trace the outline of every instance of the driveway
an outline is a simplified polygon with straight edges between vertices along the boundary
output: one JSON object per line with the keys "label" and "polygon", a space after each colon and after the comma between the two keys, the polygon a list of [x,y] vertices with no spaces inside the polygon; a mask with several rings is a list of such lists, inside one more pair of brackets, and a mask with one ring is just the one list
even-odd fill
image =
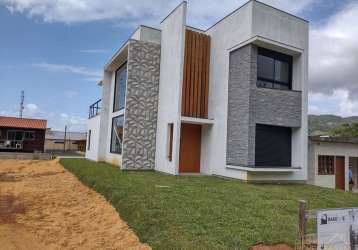
{"label": "driveway", "polygon": [[101,196],[78,181],[73,175],[68,172],[56,161],[35,161],[1,160],[0,165],[0,245],[2,249],[122,249],[151,249],[146,245],[141,243],[136,236],[121,219],[112,206]]}

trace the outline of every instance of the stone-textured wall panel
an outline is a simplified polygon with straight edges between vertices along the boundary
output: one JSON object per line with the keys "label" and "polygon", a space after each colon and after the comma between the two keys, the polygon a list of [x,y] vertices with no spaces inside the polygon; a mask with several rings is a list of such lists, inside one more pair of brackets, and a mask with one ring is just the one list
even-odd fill
{"label": "stone-textured wall panel", "polygon": [[249,97],[250,91],[251,69],[251,45],[239,49],[230,53],[229,64],[228,102],[227,141],[227,165],[248,165],[248,158],[250,114],[250,102]]}
{"label": "stone-textured wall panel", "polygon": [[160,63],[160,45],[143,41],[131,40],[129,44],[128,63],[127,61],[128,72],[126,101],[123,146],[123,152],[122,169],[154,169],[155,159],[156,132],[157,122],[158,97],[159,85]]}
{"label": "stone-textured wall panel", "polygon": [[271,89],[257,88],[252,90],[251,97],[252,99],[251,110],[253,110],[255,115],[255,122],[261,124],[290,127],[301,127],[301,107],[302,93],[297,91],[282,91]]}
{"label": "stone-textured wall panel", "polygon": [[228,106],[227,139],[227,164],[239,166],[254,166],[255,160],[255,144],[256,124],[262,124],[297,128],[301,126],[302,106],[302,93],[298,91],[290,91],[260,88],[256,87],[257,77],[257,47],[254,45],[248,45],[230,53]]}

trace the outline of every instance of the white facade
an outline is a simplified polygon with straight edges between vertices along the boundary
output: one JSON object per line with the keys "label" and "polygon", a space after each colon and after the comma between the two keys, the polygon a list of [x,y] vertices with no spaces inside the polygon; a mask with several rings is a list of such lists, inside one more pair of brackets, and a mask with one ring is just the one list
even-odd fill
{"label": "white facade", "polygon": [[[183,2],[162,21],[160,27],[161,33],[142,25],[133,35],[132,39],[161,43],[160,78],[158,101],[158,109],[155,162],[155,170],[175,175],[179,174],[181,123],[201,124],[201,141],[200,172],[204,174],[215,175],[254,181],[307,181],[307,139],[308,53],[308,23],[304,20],[261,3],[253,0],[247,3],[205,31],[189,28],[186,23],[187,3]],[[229,61],[230,52],[249,44],[254,45],[293,56],[292,90],[301,91],[302,95],[301,106],[302,115],[300,127],[292,130],[292,164],[295,168],[278,169],[248,168],[244,166],[231,166],[226,163],[227,141]],[[210,36],[211,41],[210,54],[208,113],[208,119],[183,117],[181,108],[185,39],[186,29],[194,30]],[[115,71],[128,57],[126,43],[115,55],[106,66],[102,87],[103,89],[101,121],[98,146],[97,154],[91,152],[87,153],[89,159],[109,162],[116,165],[121,165],[121,155],[110,154],[110,149],[112,118],[123,113],[112,113],[113,104]],[[173,156],[171,161],[167,158],[169,147],[169,125],[174,124],[173,142],[172,147]],[[89,121],[89,129],[98,130],[98,125],[94,126],[95,121]]]}

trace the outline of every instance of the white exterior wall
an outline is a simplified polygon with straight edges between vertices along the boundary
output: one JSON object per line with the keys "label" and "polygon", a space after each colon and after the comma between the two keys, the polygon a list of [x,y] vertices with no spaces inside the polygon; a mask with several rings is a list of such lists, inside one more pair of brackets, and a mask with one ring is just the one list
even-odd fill
{"label": "white exterior wall", "polygon": [[[159,171],[174,174],[178,174],[180,141],[181,93],[183,74],[185,36],[185,31],[187,4],[183,1],[161,24],[161,56],[160,79],[159,89],[158,110],[157,136],[156,143],[156,148],[155,169]],[[169,134],[168,127],[169,122],[174,124],[173,137],[173,142],[172,161],[168,161],[168,138]]]}
{"label": "white exterior wall", "polygon": [[310,172],[314,174],[313,182],[311,184],[323,187],[334,188],[336,187],[335,179],[335,175],[318,175],[318,155],[345,156],[345,190],[348,191],[349,189],[349,157],[358,157],[358,145],[355,144],[341,143],[319,142],[321,143],[313,142],[310,146],[314,149],[309,151],[313,153],[313,156],[310,156],[309,168],[315,170]]}
{"label": "white exterior wall", "polygon": [[[85,157],[90,160],[97,161],[99,160],[99,148],[100,128],[100,115],[94,117],[88,121],[87,126],[87,134],[86,149],[86,153]],[[91,130],[91,138],[89,141],[88,138],[89,134],[88,131]],[[90,150],[88,150],[88,145],[90,142]]]}
{"label": "white exterior wall", "polygon": [[228,100],[229,55],[228,49],[250,38],[251,31],[252,7],[252,1],[242,7],[235,13],[225,19],[207,31],[206,33],[211,36],[211,56],[209,82],[208,115],[210,119],[214,119],[214,124],[210,130],[206,133],[205,138],[206,143],[202,145],[202,150],[203,156],[201,164],[207,166],[211,169],[211,173],[216,175],[242,179],[247,176],[241,172],[242,171],[226,169],[226,151]]}
{"label": "white exterior wall", "polygon": [[[205,130],[206,137],[202,149],[203,153],[206,157],[202,157],[202,164],[208,165],[212,174],[248,180],[272,180],[305,181],[307,178],[307,108],[308,58],[308,23],[298,18],[255,1],[251,1],[246,4],[229,16],[208,30],[206,33],[211,36],[211,57],[210,72],[209,95],[209,118],[213,118],[215,122],[211,131]],[[293,73],[293,90],[298,90],[302,91],[302,124],[300,129],[294,129],[292,135],[292,166],[297,167],[302,167],[301,171],[281,173],[276,172],[270,173],[247,173],[243,171],[226,168],[226,156],[228,92],[229,60],[229,51],[245,45],[249,41],[255,42],[258,39],[265,39],[265,47],[294,54]]]}

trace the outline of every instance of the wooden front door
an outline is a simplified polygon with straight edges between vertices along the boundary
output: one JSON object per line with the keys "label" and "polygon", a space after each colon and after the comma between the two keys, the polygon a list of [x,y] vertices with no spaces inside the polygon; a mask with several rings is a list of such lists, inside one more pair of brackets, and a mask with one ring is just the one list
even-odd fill
{"label": "wooden front door", "polygon": [[192,124],[182,124],[181,127],[180,155],[179,170],[180,173],[200,173],[200,166],[201,144],[201,126]]}
{"label": "wooden front door", "polygon": [[345,190],[345,157],[336,156],[336,170],[335,174],[336,188],[339,189]]}

